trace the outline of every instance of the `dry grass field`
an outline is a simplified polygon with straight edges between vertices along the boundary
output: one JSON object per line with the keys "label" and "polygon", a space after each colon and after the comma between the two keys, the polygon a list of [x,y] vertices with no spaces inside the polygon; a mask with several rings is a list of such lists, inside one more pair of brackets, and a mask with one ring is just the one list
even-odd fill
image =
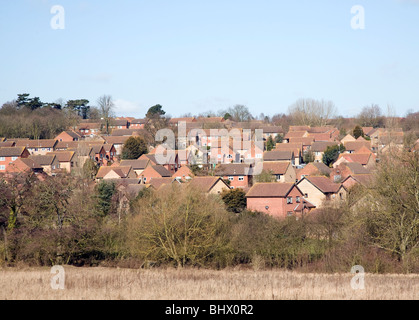
{"label": "dry grass field", "polygon": [[165,269],[153,270],[143,270],[96,268],[81,268],[65,267],[65,290],[52,290],[51,285],[52,275],[49,268],[24,269],[0,269],[0,299],[39,300],[133,300],[204,300],[296,300],[329,299],[333,300],[348,299],[360,300],[369,299],[400,299],[417,300],[419,296],[419,275],[365,275],[365,290],[353,290],[350,285],[353,274],[336,274],[332,275],[295,273],[278,270],[271,271],[233,270],[215,271],[190,269],[184,270]]}

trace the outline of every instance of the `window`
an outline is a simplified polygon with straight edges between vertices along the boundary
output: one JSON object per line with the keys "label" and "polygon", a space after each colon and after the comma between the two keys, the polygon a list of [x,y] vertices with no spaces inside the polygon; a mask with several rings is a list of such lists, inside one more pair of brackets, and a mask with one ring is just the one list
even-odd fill
{"label": "window", "polygon": [[6,157],[0,157],[0,161],[6,161],[5,158]]}
{"label": "window", "polygon": [[293,202],[293,201],[292,197],[288,197],[287,200],[287,204],[292,204]]}
{"label": "window", "polygon": [[300,203],[301,201],[300,197],[296,197],[296,203]]}
{"label": "window", "polygon": [[305,192],[304,198],[308,198],[308,194],[306,193]]}
{"label": "window", "polygon": [[6,165],[0,165],[0,171],[4,171],[6,169],[5,166]]}
{"label": "window", "polygon": [[276,175],[276,180],[279,181],[280,181],[281,177],[281,175]]}
{"label": "window", "polygon": [[244,181],[244,176],[240,176],[239,179],[239,181]]}
{"label": "window", "polygon": [[145,176],[143,179],[144,183],[146,183],[147,179]]}
{"label": "window", "polygon": [[228,179],[230,181],[234,181],[234,177],[233,176],[229,176]]}
{"label": "window", "polygon": [[262,157],[262,154],[256,154],[256,158],[259,159],[263,158]]}

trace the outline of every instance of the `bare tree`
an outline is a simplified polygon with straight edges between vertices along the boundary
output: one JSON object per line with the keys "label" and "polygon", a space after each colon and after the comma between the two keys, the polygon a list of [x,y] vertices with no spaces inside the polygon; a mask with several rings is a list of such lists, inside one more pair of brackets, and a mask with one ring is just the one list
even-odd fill
{"label": "bare tree", "polygon": [[298,99],[294,104],[289,107],[289,116],[292,117],[293,121],[295,125],[312,126],[326,126],[336,115],[336,108],[333,102],[331,101],[308,99]]}
{"label": "bare tree", "polygon": [[233,107],[228,108],[226,112],[230,114],[233,120],[237,122],[242,122],[249,121],[253,119],[253,117],[249,110],[246,106],[242,105],[236,105]]}
{"label": "bare tree", "polygon": [[114,103],[112,97],[109,95],[102,95],[102,96],[98,98],[97,102],[99,107],[99,111],[100,115],[104,122],[105,126],[105,133],[109,135],[109,129],[112,118],[114,115]]}
{"label": "bare tree", "polygon": [[410,256],[419,246],[419,155],[415,153],[403,152],[397,151],[382,157],[380,166],[376,172],[374,182],[368,192],[370,201],[364,201],[366,215],[365,220],[367,226],[373,243],[378,247],[394,254],[409,268],[410,261],[409,260]]}
{"label": "bare tree", "polygon": [[358,122],[361,126],[366,127],[375,127],[373,128],[382,127],[384,124],[384,116],[382,115],[382,111],[380,107],[376,104],[372,104],[371,106],[365,106],[357,117],[358,118]]}

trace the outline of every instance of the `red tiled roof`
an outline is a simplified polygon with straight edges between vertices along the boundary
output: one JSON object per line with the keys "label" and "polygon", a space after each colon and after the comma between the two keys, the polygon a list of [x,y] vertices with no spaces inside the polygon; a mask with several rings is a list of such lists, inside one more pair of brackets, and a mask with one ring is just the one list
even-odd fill
{"label": "red tiled roof", "polygon": [[286,197],[295,185],[294,183],[256,183],[249,191],[246,195],[246,197]]}

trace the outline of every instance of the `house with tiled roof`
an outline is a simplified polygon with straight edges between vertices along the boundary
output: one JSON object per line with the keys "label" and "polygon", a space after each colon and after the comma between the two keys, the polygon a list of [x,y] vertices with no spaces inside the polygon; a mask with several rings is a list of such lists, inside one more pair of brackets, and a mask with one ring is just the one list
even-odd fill
{"label": "house with tiled roof", "polygon": [[138,177],[141,176],[142,173],[151,163],[149,159],[138,159],[136,160],[121,160],[119,165],[122,166],[131,166],[134,171]]}
{"label": "house with tiled roof", "polygon": [[297,178],[296,171],[294,167],[290,161],[265,161],[265,162],[257,164],[255,170],[260,166],[262,167],[261,171],[268,173],[272,175],[274,181],[284,183],[295,183]]}
{"label": "house with tiled roof", "polygon": [[143,171],[140,176],[143,184],[149,184],[152,179],[159,178],[165,178],[172,177],[172,174],[164,167],[160,165],[148,165]]}
{"label": "house with tiled roof", "polygon": [[222,178],[226,181],[228,181],[229,185],[232,189],[237,188],[247,188],[253,184],[253,166],[243,163],[235,163],[233,164],[221,164],[217,165],[214,171],[214,175]]}
{"label": "house with tiled roof", "polygon": [[339,141],[343,144],[345,144],[347,142],[352,141],[356,141],[356,140],[352,135],[348,134],[347,135]]}
{"label": "house with tiled roof", "polygon": [[112,129],[128,129],[129,127],[129,121],[126,119],[112,119],[110,122],[109,128]]}
{"label": "house with tiled roof", "polygon": [[218,177],[206,176],[208,177],[193,177],[188,184],[189,187],[193,189],[201,191],[208,194],[216,194],[214,195],[220,194],[224,190],[229,190],[230,188],[228,185],[222,178]]}
{"label": "house with tiled roof", "polygon": [[337,145],[337,142],[325,141],[316,141],[318,142],[314,142],[311,147],[311,150],[314,156],[314,162],[322,162],[324,153],[327,149],[329,147],[331,147]]}
{"label": "house with tiled roof", "polygon": [[352,174],[348,176],[342,181],[342,185],[348,190],[349,190],[353,187],[360,185],[364,187],[367,187],[372,183],[373,179],[373,175],[371,174]]}
{"label": "house with tiled roof", "polygon": [[59,142],[67,142],[78,141],[82,139],[82,138],[81,134],[78,133],[73,130],[68,130],[60,133],[59,135],[54,138],[54,140],[56,140]]}
{"label": "house with tiled roof", "polygon": [[52,154],[48,154],[46,155],[31,155],[29,158],[34,161],[37,167],[42,167],[44,172],[49,175],[51,176],[56,174],[56,173],[60,171],[60,164],[56,155]]}
{"label": "house with tiled roof", "polygon": [[125,143],[129,138],[129,136],[102,136],[106,144],[113,144],[116,150],[116,154],[119,155],[121,155],[123,146]]}
{"label": "house with tiled roof", "polygon": [[280,151],[275,150],[271,151],[268,151],[264,152],[263,159],[263,161],[282,161],[291,162],[294,166],[295,162],[295,157],[294,152],[289,150],[287,151]]}
{"label": "house with tiled roof", "polygon": [[23,146],[19,147],[4,147],[0,148],[0,173],[2,173],[6,172],[10,164],[20,158],[28,158],[30,155],[29,151]]}
{"label": "house with tiled roof", "polygon": [[376,163],[376,156],[372,153],[354,153],[350,154],[342,153],[344,154],[340,154],[337,160],[333,165],[333,167],[336,167],[343,163],[350,163],[352,162],[359,163],[366,168],[367,168],[371,169],[375,167]]}
{"label": "house with tiled roof", "polygon": [[24,173],[28,173],[32,172],[36,174],[40,174],[43,173],[43,167],[35,162],[35,161],[29,158],[19,158],[9,164],[6,170],[7,173],[15,173],[19,174]]}
{"label": "house with tiled roof", "polygon": [[297,179],[300,180],[305,177],[316,176],[329,176],[333,170],[327,166],[322,162],[314,162],[306,165],[304,168],[296,170],[297,174]]}
{"label": "house with tiled roof", "polygon": [[345,153],[355,153],[359,151],[360,149],[364,147],[368,149],[369,150],[371,150],[371,142],[364,139],[365,140],[348,141],[344,143],[345,149]]}
{"label": "house with tiled roof", "polygon": [[146,184],[148,185],[153,188],[153,189],[158,190],[164,186],[170,185],[174,183],[178,184],[181,182],[171,177],[165,177],[161,178],[154,178],[148,182],[150,183]]}
{"label": "house with tiled roof", "polygon": [[111,167],[100,167],[96,176],[96,180],[98,181],[102,180],[119,179],[133,179],[137,178],[135,173],[130,166],[123,166],[115,167],[109,166]]}
{"label": "house with tiled roof", "polygon": [[59,162],[60,169],[64,170],[69,173],[71,172],[75,162],[76,161],[75,156],[75,151],[54,151],[56,152],[47,153],[47,155],[55,155]]}
{"label": "house with tiled roof", "polygon": [[184,165],[185,166],[181,166],[181,168],[176,171],[172,176],[173,178],[183,182],[190,181],[195,176],[192,171],[188,166]]}
{"label": "house with tiled roof", "polygon": [[284,218],[292,216],[300,216],[303,214],[307,214],[316,207],[305,198],[301,190],[293,183],[257,183],[246,193],[247,205],[247,210],[252,211],[261,212],[277,218]]}
{"label": "house with tiled roof", "polygon": [[144,129],[145,125],[147,121],[146,119],[134,119],[130,121],[130,125],[129,128],[132,129]]}
{"label": "house with tiled roof", "polygon": [[101,123],[94,122],[96,123],[90,122],[83,122],[85,123],[80,123],[77,128],[77,132],[83,137],[90,136],[92,137],[97,136],[100,134],[102,125],[101,126]]}
{"label": "house with tiled roof", "polygon": [[318,208],[323,205],[324,201],[337,200],[345,200],[347,192],[345,188],[341,184],[332,182],[328,177],[322,176],[308,176],[310,177],[305,177],[300,180],[297,185],[302,192],[305,199],[312,203]]}
{"label": "house with tiled roof", "polygon": [[314,142],[314,138],[312,137],[303,137],[299,138],[298,137],[294,138],[289,138],[288,140],[290,144],[294,144],[297,143],[302,145],[302,153],[304,154],[310,150],[312,145]]}
{"label": "house with tiled roof", "polygon": [[51,139],[45,139],[41,140],[18,140],[16,143],[16,147],[24,147],[28,150],[30,154],[35,155],[45,155],[49,152],[53,152],[57,143],[57,140]]}
{"label": "house with tiled roof", "polygon": [[277,151],[292,151],[294,154],[294,163],[292,163],[296,166],[298,166],[302,163],[303,157],[303,144],[301,143],[293,143],[289,142],[291,143],[277,143],[274,150]]}
{"label": "house with tiled roof", "polygon": [[333,167],[332,171],[330,175],[330,179],[335,182],[339,182],[342,181],[348,177],[348,176],[353,175],[371,174],[371,171],[358,162],[345,162]]}
{"label": "house with tiled roof", "polygon": [[295,138],[299,138],[308,137],[308,131],[290,131],[285,135],[284,140],[286,142],[290,142],[290,139]]}

